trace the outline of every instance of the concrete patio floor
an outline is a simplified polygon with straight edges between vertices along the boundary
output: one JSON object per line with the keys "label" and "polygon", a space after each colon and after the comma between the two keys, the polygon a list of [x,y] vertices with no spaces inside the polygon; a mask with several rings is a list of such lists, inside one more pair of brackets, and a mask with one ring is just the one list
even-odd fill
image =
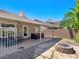
{"label": "concrete patio floor", "polygon": [[[33,57],[35,57],[39,55],[48,49],[52,46],[59,41],[61,40],[59,39],[49,38],[46,38],[42,39],[42,41],[37,40],[33,40],[29,39],[31,40],[26,40],[22,42],[16,46],[13,47],[13,49],[9,47],[7,50],[8,50],[8,54],[6,54],[8,55],[4,54],[1,56],[0,54],[0,59],[33,59]],[[20,49],[18,48],[23,47],[25,48]],[[15,48],[14,49],[14,47],[15,47]]]}

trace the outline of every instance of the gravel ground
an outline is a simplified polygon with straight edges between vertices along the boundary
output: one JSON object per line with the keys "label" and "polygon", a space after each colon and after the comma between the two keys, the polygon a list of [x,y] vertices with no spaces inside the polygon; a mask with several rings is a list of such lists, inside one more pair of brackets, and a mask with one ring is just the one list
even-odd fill
{"label": "gravel ground", "polygon": [[42,53],[44,52],[52,46],[59,41],[61,40],[59,39],[54,39],[50,40],[41,44],[31,47],[27,49],[23,49],[22,51],[17,52],[10,55],[8,55],[4,57],[0,58],[1,59],[34,59],[34,57],[38,56]]}

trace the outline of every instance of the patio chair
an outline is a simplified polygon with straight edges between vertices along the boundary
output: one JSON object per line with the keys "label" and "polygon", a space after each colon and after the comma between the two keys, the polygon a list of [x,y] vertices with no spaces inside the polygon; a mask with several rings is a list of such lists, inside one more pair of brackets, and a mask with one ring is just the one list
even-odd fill
{"label": "patio chair", "polygon": [[[40,39],[40,33],[37,33],[33,34],[32,32],[31,37],[33,39]],[[44,34],[41,34],[41,37],[44,38]]]}

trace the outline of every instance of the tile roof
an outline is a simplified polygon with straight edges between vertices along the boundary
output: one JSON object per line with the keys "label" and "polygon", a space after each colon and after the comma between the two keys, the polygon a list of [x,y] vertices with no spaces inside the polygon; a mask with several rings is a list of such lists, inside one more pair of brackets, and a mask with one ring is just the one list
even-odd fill
{"label": "tile roof", "polygon": [[49,28],[53,27],[53,25],[49,23],[45,22],[35,19],[35,21],[42,23],[42,25],[48,27]]}
{"label": "tile roof", "polygon": [[24,22],[28,23],[26,22],[31,23],[41,25],[41,23],[39,22],[37,22],[33,20],[31,20],[27,18],[22,17],[18,15],[11,13],[8,12],[3,10],[0,10],[0,18],[2,18],[6,19],[6,18],[10,20],[19,21]]}
{"label": "tile roof", "polygon": [[60,22],[47,22],[53,25],[55,27],[60,27]]}
{"label": "tile roof", "polygon": [[30,19],[26,17],[22,17],[16,14],[12,13],[2,10],[0,10],[0,18],[4,18],[5,19],[17,21],[29,23],[40,25],[48,27],[55,27],[59,26],[59,24],[55,22],[51,23],[46,22],[42,22],[33,20],[30,20]]}

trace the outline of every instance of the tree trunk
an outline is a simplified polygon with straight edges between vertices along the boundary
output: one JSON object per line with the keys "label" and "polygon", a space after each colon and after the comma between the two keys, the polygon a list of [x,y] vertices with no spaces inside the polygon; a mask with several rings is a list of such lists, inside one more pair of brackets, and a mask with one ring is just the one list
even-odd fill
{"label": "tree trunk", "polygon": [[70,38],[73,39],[74,37],[73,30],[70,28],[68,28],[70,34]]}
{"label": "tree trunk", "polygon": [[76,29],[74,29],[75,33],[77,33],[79,31]]}

